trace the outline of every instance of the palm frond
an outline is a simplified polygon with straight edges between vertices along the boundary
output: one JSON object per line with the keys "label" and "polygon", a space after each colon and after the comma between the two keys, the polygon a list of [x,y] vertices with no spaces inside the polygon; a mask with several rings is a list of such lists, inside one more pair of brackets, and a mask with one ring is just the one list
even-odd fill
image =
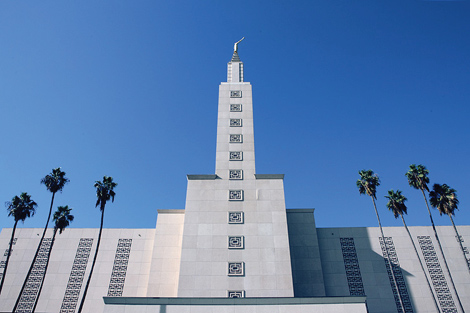
{"label": "palm frond", "polygon": [[16,222],[20,221],[24,222],[26,218],[28,218],[34,215],[37,205],[37,203],[32,200],[30,194],[29,196],[26,192],[22,192],[20,196],[14,196],[10,202],[5,203],[7,207],[8,212],[8,216],[13,216]]}
{"label": "palm frond", "polygon": [[357,180],[356,184],[359,189],[360,194],[366,194],[376,199],[376,192],[377,188],[380,184],[380,181],[378,175],[376,174],[371,170],[361,170],[360,172],[359,170],[360,179]]}
{"label": "palm frond", "polygon": [[412,164],[409,167],[409,171],[404,175],[408,178],[409,185],[416,189],[425,190],[429,192],[429,189],[427,185],[429,183],[429,179],[427,175],[429,174],[429,172],[424,165],[418,164],[420,165]]}
{"label": "palm frond", "polygon": [[384,197],[389,200],[386,205],[388,209],[392,211],[393,213],[395,218],[398,218],[400,215],[407,214],[407,208],[404,202],[408,200],[407,199],[406,197],[402,195],[400,190],[397,190],[396,192],[392,190],[388,191],[388,195]]}
{"label": "palm frond", "polygon": [[69,182],[70,180],[64,176],[66,173],[62,171],[60,167],[53,169],[52,172],[41,179],[41,184],[44,184],[49,191],[53,193],[60,191],[64,188],[65,184]]}
{"label": "palm frond", "polygon": [[458,209],[459,200],[457,199],[456,190],[450,187],[446,184],[433,184],[433,190],[429,194],[430,199],[429,199],[431,206],[439,210],[440,215],[444,214],[449,215],[455,215],[455,209]]}

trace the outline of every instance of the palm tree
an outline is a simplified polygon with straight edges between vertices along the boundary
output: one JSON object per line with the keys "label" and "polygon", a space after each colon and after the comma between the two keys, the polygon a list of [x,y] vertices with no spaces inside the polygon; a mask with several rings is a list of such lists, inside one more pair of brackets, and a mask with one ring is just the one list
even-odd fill
{"label": "palm tree", "polygon": [[52,197],[48,217],[40,240],[38,246],[25,279],[22,287],[15,304],[13,310],[15,312],[20,301],[21,297],[23,293],[36,261],[41,247],[44,240],[47,229],[50,219],[52,211],[55,194],[60,191],[64,188],[65,184],[69,182],[69,179],[65,177],[65,172],[61,171],[60,167],[56,168],[51,170],[53,171],[40,180],[41,184],[44,184],[48,190],[52,193]]}
{"label": "palm tree", "polygon": [[452,215],[455,215],[455,209],[459,209],[457,206],[459,202],[456,194],[456,190],[452,188],[445,184],[441,185],[437,184],[433,184],[433,189],[430,193],[430,200],[431,206],[438,209],[442,217],[442,214],[447,214],[449,217],[453,226],[458,241],[466,263],[468,266],[468,261],[466,257],[464,249],[462,245],[462,241],[452,217]]}
{"label": "palm tree", "polygon": [[82,297],[80,305],[77,313],[81,313],[85,300],[91,279],[96,261],[99,249],[102,231],[105,207],[106,203],[110,200],[114,202],[115,193],[113,190],[118,184],[114,182],[112,177],[103,176],[103,181],[96,181],[94,185],[96,191],[97,201],[95,207],[100,206],[101,216],[101,220],[99,234],[94,257],[92,265]]}
{"label": "palm tree", "polygon": [[32,311],[34,313],[37,305],[40,294],[42,289],[50,258],[52,249],[54,244],[57,232],[58,230],[60,235],[64,230],[74,220],[74,216],[70,214],[72,208],[69,209],[68,206],[59,206],[56,212],[54,212],[53,219],[55,223],[54,229],[53,231],[53,235],[45,267],[43,280],[41,282],[34,304]]}
{"label": "palm tree", "polygon": [[409,166],[409,171],[405,175],[408,179],[409,185],[416,189],[421,190],[425,201],[434,233],[441,254],[448,274],[458,302],[463,313],[464,311],[463,306],[461,302],[456,288],[442,247],[432,216],[431,212],[424,190],[429,191],[427,184],[430,182],[428,176],[429,172],[424,165],[420,165],[416,166],[414,163]]}
{"label": "palm tree", "polygon": [[397,284],[395,275],[392,266],[390,259],[387,245],[385,239],[382,227],[376,205],[375,201],[376,197],[376,192],[377,188],[380,184],[379,177],[371,170],[359,170],[360,179],[355,183],[359,189],[360,194],[366,194],[371,197],[377,218],[381,234],[383,244],[386,252],[387,262],[390,271],[392,275],[394,285],[396,289],[399,300],[401,306],[402,312],[406,312],[404,306],[400,292]]}
{"label": "palm tree", "polygon": [[0,285],[0,295],[2,290],[12,250],[12,247],[15,233],[18,222],[20,221],[24,222],[26,218],[28,218],[34,215],[37,205],[37,203],[32,200],[30,195],[24,192],[19,196],[14,196],[11,202],[5,202],[8,212],[8,216],[13,216],[15,222],[13,228],[10,242],[4,269],[3,274],[1,278]]}
{"label": "palm tree", "polygon": [[413,240],[410,232],[407,226],[404,218],[404,214],[407,214],[407,208],[404,202],[408,199],[402,195],[400,190],[394,191],[390,190],[385,198],[389,200],[387,204],[386,203],[387,208],[393,212],[395,218],[401,217],[402,221],[411,241],[425,277],[436,308],[438,313],[440,310],[430,282],[429,280],[415,244]]}

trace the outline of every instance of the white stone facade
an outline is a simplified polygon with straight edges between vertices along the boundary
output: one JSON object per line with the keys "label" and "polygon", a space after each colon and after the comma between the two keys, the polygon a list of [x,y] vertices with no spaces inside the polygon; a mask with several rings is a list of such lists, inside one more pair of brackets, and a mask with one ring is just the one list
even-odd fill
{"label": "white stone facade", "polygon": [[[387,269],[378,228],[316,228],[313,209],[285,209],[283,174],[255,174],[252,89],[250,83],[243,81],[243,64],[235,53],[228,65],[227,80],[219,88],[216,164],[215,175],[189,175],[185,210],[159,210],[156,229],[104,229],[96,265],[83,312],[131,313],[138,312],[194,313],[199,312],[262,312],[277,313],[336,312],[361,313],[402,312]],[[27,286],[17,311],[26,312],[35,298],[37,283],[44,279],[44,286],[35,312],[75,313],[92,263],[99,229],[71,229],[57,236],[45,279],[39,270]],[[394,265],[394,272],[406,312],[436,312],[425,277],[405,228],[384,228],[388,251]],[[456,293],[452,286],[431,227],[410,227],[411,233],[439,301],[443,313],[461,312]],[[0,312],[10,312],[15,304],[43,229],[17,229],[3,292],[0,296]],[[438,231],[456,288],[465,310],[470,311],[470,267],[464,259],[452,227],[438,227]],[[0,274],[5,260],[12,229],[3,229],[0,235]],[[468,252],[470,240],[470,226],[458,226],[464,245]],[[39,258],[44,259],[47,245]]]}

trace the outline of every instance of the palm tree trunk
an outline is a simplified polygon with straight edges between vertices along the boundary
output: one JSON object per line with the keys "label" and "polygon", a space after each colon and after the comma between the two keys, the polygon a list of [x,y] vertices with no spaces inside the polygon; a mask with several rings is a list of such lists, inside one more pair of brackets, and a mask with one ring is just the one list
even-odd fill
{"label": "palm tree trunk", "polygon": [[396,289],[397,293],[403,313],[405,313],[406,312],[404,306],[402,298],[400,292],[393,269],[391,261],[389,256],[388,247],[387,247],[383,231],[378,212],[375,201],[373,196],[371,196],[373,203],[379,226],[382,238],[382,240],[386,253],[386,255],[388,263],[389,270],[391,271],[392,276],[394,285]]}
{"label": "palm tree trunk", "polygon": [[46,224],[45,226],[40,240],[36,251],[25,279],[20,292],[19,293],[13,309],[12,312],[15,312],[20,301],[22,295],[26,286],[28,280],[32,271],[40,250],[40,248],[44,240],[47,229],[50,219],[52,211],[54,199],[55,197],[55,193],[52,193],[52,197],[50,207],[49,213]]}
{"label": "palm tree trunk", "polygon": [[104,213],[104,206],[101,212],[102,212],[101,219],[100,229],[99,232],[97,244],[93,261],[91,269],[85,287],[80,304],[79,308],[77,312],[77,313],[81,313],[82,311],[85,300],[89,286],[93,272],[97,257],[99,249],[103,225]]}
{"label": "palm tree trunk", "polygon": [[48,253],[48,255],[44,271],[43,279],[42,279],[37,295],[35,299],[34,305],[32,309],[32,313],[34,313],[40,296],[45,279],[51,254],[55,239],[57,231],[56,227],[55,229],[54,227],[53,235]]}
{"label": "palm tree trunk", "polygon": [[410,232],[405,222],[403,215],[401,215],[402,220],[405,228],[408,234],[413,246],[418,259],[424,275],[425,275],[426,280],[431,294],[433,298],[434,303],[437,310],[437,312],[441,312],[437,301],[430,282],[423,264],[418,252],[418,251],[412,237]]}
{"label": "palm tree trunk", "polygon": [[9,245],[9,250],[7,256],[3,273],[2,278],[0,282],[0,294],[1,294],[5,278],[9,261],[11,255],[13,242],[16,229],[18,221],[15,221]]}
{"label": "palm tree trunk", "polygon": [[441,243],[438,236],[437,231],[434,224],[429,206],[428,202],[423,189],[421,189],[428,211],[430,218],[437,243],[438,243],[439,249],[443,258],[444,263],[452,286],[454,290],[457,301],[459,304],[462,313],[465,313],[465,311],[462,304],[455,285],[449,268],[442,247]]}
{"label": "palm tree trunk", "polygon": [[461,250],[463,254],[464,259],[466,263],[467,267],[469,270],[470,272],[470,268],[468,267],[469,263],[469,261],[466,256],[464,248],[462,244],[461,238],[455,225],[451,214],[448,214],[448,217],[449,215],[451,221],[459,243]]}

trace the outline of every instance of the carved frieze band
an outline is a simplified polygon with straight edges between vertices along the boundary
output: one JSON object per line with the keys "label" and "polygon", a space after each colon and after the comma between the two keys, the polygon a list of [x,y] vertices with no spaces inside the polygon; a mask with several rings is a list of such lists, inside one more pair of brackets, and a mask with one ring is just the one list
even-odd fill
{"label": "carved frieze band", "polygon": [[230,91],[230,97],[233,98],[241,98],[242,96],[242,91],[240,90],[233,90],[235,91]]}
{"label": "carved frieze band", "polygon": [[124,285],[128,264],[130,252],[131,251],[132,239],[119,239],[116,251],[113,268],[109,285],[107,297],[108,296],[114,297],[112,296],[118,297],[122,296]]}
{"label": "carved frieze band", "polygon": [[243,290],[229,290],[227,293],[228,298],[245,298],[245,291]]}
{"label": "carved frieze band", "polygon": [[230,112],[242,112],[242,104],[230,104]]}
{"label": "carved frieze band", "polygon": [[242,180],[243,178],[243,171],[240,169],[235,169],[233,170],[229,170],[229,179],[232,180]]}
{"label": "carved frieze band", "polygon": [[392,237],[385,237],[385,246],[381,236],[379,239],[381,246],[382,252],[384,259],[392,290],[394,297],[398,313],[402,313],[403,312],[399,297],[397,291],[395,287],[394,281],[387,257],[387,253],[386,248],[388,249],[388,255],[390,259],[390,262],[400,294],[405,312],[413,313],[413,309],[406,285],[404,277],[401,270],[395,247],[393,242]]}
{"label": "carved frieze band", "polygon": [[90,252],[92,246],[93,240],[92,238],[81,238],[79,243],[70,275],[61,307],[59,313],[75,313],[76,306],[81,288]]}
{"label": "carved frieze band", "polygon": [[243,190],[229,190],[229,201],[243,201],[244,197],[243,192]]}
{"label": "carved frieze band", "polygon": [[348,283],[349,291],[351,296],[365,296],[364,288],[355,246],[354,239],[352,238],[340,238],[340,242],[342,251],[344,264]]}
{"label": "carved frieze band", "polygon": [[242,161],[243,159],[243,152],[241,151],[230,151],[229,154],[229,160],[232,161]]}
{"label": "carved frieze band", "polygon": [[240,211],[236,212],[228,212],[228,223],[231,224],[243,224],[244,222],[244,213]]}
{"label": "carved frieze band", "polygon": [[438,257],[436,253],[430,236],[418,236],[418,241],[425,260],[426,265],[431,278],[432,283],[442,310],[442,312],[449,313],[456,313],[458,312],[454,302],[450,291],[444,274],[440,265]]}
{"label": "carved frieze band", "polygon": [[230,134],[229,139],[230,143],[242,143],[243,141],[243,135],[241,134]]}
{"label": "carved frieze band", "polygon": [[245,274],[245,269],[244,262],[229,262],[228,265],[228,276],[244,276]]}
{"label": "carved frieze band", "polygon": [[242,119],[238,119],[238,118],[236,119],[230,119],[230,127],[241,127],[242,125]]}
{"label": "carved frieze band", "polygon": [[228,236],[228,248],[231,249],[244,249],[244,236]]}
{"label": "carved frieze band", "polygon": [[20,296],[19,302],[15,312],[20,313],[27,313],[32,312],[34,304],[36,300],[40,286],[44,278],[45,274],[47,260],[52,241],[52,238],[44,238],[35,261],[31,272],[28,278],[24,289]]}

